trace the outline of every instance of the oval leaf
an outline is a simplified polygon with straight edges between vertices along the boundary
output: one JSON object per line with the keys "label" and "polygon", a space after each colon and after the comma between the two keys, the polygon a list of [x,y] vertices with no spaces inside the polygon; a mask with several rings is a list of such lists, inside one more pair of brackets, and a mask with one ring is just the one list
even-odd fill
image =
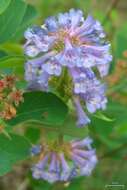
{"label": "oval leaf", "polygon": [[59,125],[63,123],[68,112],[67,106],[56,96],[51,93],[46,93],[38,91],[34,91],[36,92],[30,92],[24,93],[24,102],[20,104],[20,105],[18,108],[16,117],[8,122],[8,124],[13,125],[17,125],[30,120],[35,120],[43,123],[44,124]]}
{"label": "oval leaf", "polygon": [[16,31],[16,29],[20,26],[20,22],[21,23],[26,10],[27,6],[22,0],[12,0],[8,7],[7,8],[1,16],[0,14],[0,43],[3,43],[7,41],[13,36]]}
{"label": "oval leaf", "polygon": [[1,0],[0,3],[0,14],[2,14],[6,9],[9,5],[11,1],[12,0]]}
{"label": "oval leaf", "polygon": [[11,170],[13,165],[19,161],[27,159],[29,156],[29,151],[31,146],[30,145],[28,141],[23,137],[18,135],[10,134],[11,139],[7,138],[4,134],[1,134],[0,137],[0,176],[4,175],[5,174]]}

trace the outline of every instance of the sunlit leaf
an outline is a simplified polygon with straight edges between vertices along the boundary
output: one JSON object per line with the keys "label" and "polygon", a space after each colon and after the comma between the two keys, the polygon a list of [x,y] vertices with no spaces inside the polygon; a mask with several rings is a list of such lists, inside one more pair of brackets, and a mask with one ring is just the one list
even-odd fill
{"label": "sunlit leaf", "polygon": [[0,0],[0,14],[2,14],[6,9],[9,5],[11,1],[12,0]]}
{"label": "sunlit leaf", "polygon": [[12,0],[8,7],[7,8],[1,16],[0,14],[0,43],[6,42],[7,41],[13,36],[16,31],[16,30],[20,25],[21,23],[26,10],[27,6],[22,0]]}

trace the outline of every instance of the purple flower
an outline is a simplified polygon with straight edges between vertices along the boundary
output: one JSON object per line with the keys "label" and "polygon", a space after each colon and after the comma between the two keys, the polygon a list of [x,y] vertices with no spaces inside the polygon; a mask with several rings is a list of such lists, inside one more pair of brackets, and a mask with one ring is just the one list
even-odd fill
{"label": "purple flower", "polygon": [[86,176],[90,175],[92,171],[97,163],[97,158],[95,152],[94,148],[93,150],[91,146],[92,140],[89,138],[85,138],[87,139],[84,139],[80,141],[72,141],[72,152],[71,156],[72,154],[72,159],[74,162],[79,172],[79,175],[82,176]]}
{"label": "purple flower", "polygon": [[105,85],[100,84],[99,82],[95,80],[96,81],[90,81],[93,82],[93,87],[92,85],[90,86],[89,87],[86,92],[86,94],[85,92],[82,96],[82,98],[85,100],[87,109],[90,113],[94,113],[96,110],[100,109],[104,110],[106,107],[107,99],[104,94],[106,88]]}
{"label": "purple flower", "polygon": [[38,162],[40,163],[38,163],[32,167],[32,176],[36,179],[41,179],[42,173],[43,175],[43,171],[45,167],[45,165],[48,163],[49,155],[48,153],[47,155],[44,156],[46,157],[42,157],[44,158],[40,161]]}
{"label": "purple flower", "polygon": [[90,137],[88,137],[82,140],[72,141],[71,145],[73,148],[77,148],[82,147],[80,148],[87,147],[89,150],[92,149],[91,145],[93,141]]}
{"label": "purple flower", "polygon": [[63,181],[67,181],[70,174],[70,171],[71,169],[69,165],[65,159],[65,157],[63,153],[60,153],[59,155],[61,163],[62,169],[60,180]]}
{"label": "purple flower", "polygon": [[[100,79],[108,74],[109,64],[112,59],[110,52],[110,44],[106,40],[106,36],[101,25],[99,21],[95,20],[90,14],[85,19],[81,10],[76,10],[72,9],[66,13],[61,13],[56,16],[50,17],[45,20],[44,25],[40,26],[34,26],[28,29],[25,33],[26,43],[24,46],[25,54],[31,57],[37,57],[28,61],[25,66],[25,79],[29,82],[28,88],[33,90],[34,88],[48,91],[48,82],[53,75],[57,77],[61,75],[63,67],[66,67],[68,72],[73,80],[73,89],[72,95],[75,94],[82,100],[86,103],[87,110],[92,113],[99,109],[105,109],[107,101],[105,94],[105,88],[96,77],[95,70],[98,70],[100,74]],[[82,109],[78,107],[75,103],[78,116],[78,126],[82,126],[90,122],[88,118]]]}
{"label": "purple flower", "polygon": [[59,65],[58,61],[55,59],[51,59],[53,60],[49,60],[51,61],[46,63],[47,64],[42,65],[42,69],[47,73],[50,75],[52,75],[59,76],[61,73],[61,69],[62,71],[61,65]]}
{"label": "purple flower", "polygon": [[89,118],[88,117],[85,113],[82,107],[78,98],[74,98],[74,101],[77,113],[78,118],[77,125],[79,127],[80,127],[84,126],[90,122]]}
{"label": "purple flower", "polygon": [[43,146],[44,148],[40,154],[40,158],[39,162],[32,167],[32,176],[36,179],[43,179],[49,182],[49,183],[53,183],[57,181],[69,181],[79,176],[85,176],[90,175],[95,166],[97,162],[97,159],[95,149],[93,149],[91,145],[92,141],[89,137],[82,140],[75,140],[66,144],[66,142],[65,141],[63,145],[64,149],[56,151],[55,149],[54,151],[52,146],[50,149],[50,145],[46,145],[46,149],[44,144]]}

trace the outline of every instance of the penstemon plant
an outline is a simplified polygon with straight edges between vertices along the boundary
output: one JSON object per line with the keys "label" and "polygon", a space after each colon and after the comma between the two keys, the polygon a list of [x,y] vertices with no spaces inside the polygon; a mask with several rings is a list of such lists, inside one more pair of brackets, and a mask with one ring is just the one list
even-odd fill
{"label": "penstemon plant", "polygon": [[[28,57],[28,60],[25,65],[25,78],[28,83],[27,90],[34,90],[51,91],[51,86],[54,84],[53,89],[59,92],[59,88],[54,88],[56,84],[53,83],[54,77],[59,77],[60,85],[64,82],[65,88],[69,87],[68,100],[72,101],[75,107],[77,114],[77,127],[85,127],[90,121],[84,110],[85,109],[84,104],[85,103],[87,110],[92,113],[99,109],[106,109],[107,98],[105,96],[105,85],[101,83],[97,77],[97,69],[99,72],[101,78],[108,74],[109,64],[112,59],[110,52],[109,54],[110,44],[105,39],[105,34],[99,21],[94,20],[90,15],[85,19],[81,10],[76,10],[72,9],[66,13],[61,13],[56,16],[47,18],[42,26],[34,26],[27,29],[25,33],[26,43],[24,46],[25,53]],[[67,143],[63,141],[61,143],[55,139],[52,143],[43,143],[41,149],[40,146],[33,147],[32,152],[33,155],[40,154],[38,163],[34,166],[32,168],[33,177],[37,179],[44,179],[50,182],[61,181],[68,181],[76,177],[81,176],[90,175],[97,162],[95,151],[91,146],[91,139],[87,137],[83,140],[75,140]],[[66,91],[62,89],[63,91],[64,97],[66,97]],[[66,80],[62,81],[63,77]]]}
{"label": "penstemon plant", "polygon": [[[109,8],[103,0],[98,4],[99,1],[66,0],[48,0],[44,1],[40,0],[1,0],[0,3],[0,190],[8,189],[8,185],[13,190],[38,190],[42,189],[47,190],[77,190],[106,189],[114,185],[119,187],[124,183],[127,169],[126,165],[127,153],[126,149],[127,141],[127,81],[126,77],[127,69],[127,54],[126,39],[127,27],[122,25],[124,16],[120,19],[124,12],[119,15],[119,10],[122,5],[122,1],[114,0],[109,3]],[[87,15],[83,11],[94,12]],[[121,6],[116,7],[119,1]],[[112,54],[114,58],[112,61]]]}

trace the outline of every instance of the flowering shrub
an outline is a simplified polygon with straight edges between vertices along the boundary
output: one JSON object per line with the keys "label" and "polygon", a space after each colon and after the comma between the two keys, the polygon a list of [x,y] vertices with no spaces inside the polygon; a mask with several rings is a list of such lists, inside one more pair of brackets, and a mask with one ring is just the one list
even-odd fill
{"label": "flowering shrub", "polygon": [[[45,189],[74,189],[84,190],[84,184],[89,184],[88,189],[103,189],[107,184],[96,187],[98,177],[104,184],[111,176],[110,171],[103,172],[102,166],[105,162],[105,157],[109,157],[110,161],[108,168],[115,167],[114,157],[121,160],[126,160],[126,152],[124,148],[126,144],[127,123],[126,98],[127,89],[126,88],[127,54],[125,45],[125,36],[121,38],[121,32],[114,34],[109,24],[113,23],[112,9],[115,10],[116,2],[113,3],[106,16],[101,20],[98,15],[86,15],[82,9],[81,1],[73,3],[75,8],[71,8],[67,1],[68,8],[62,13],[57,13],[64,9],[58,7],[58,11],[51,10],[51,14],[47,11],[52,7],[48,2],[43,2],[43,14],[40,14],[41,19],[38,19],[38,14],[33,1],[31,5],[22,0],[2,1],[0,8],[0,114],[0,175],[3,179],[10,175],[16,171],[16,177],[26,180],[11,189],[29,189],[34,190]],[[121,29],[126,33],[126,27]],[[115,34],[117,42],[113,37]],[[19,166],[19,177],[17,176]],[[115,49],[115,43],[118,45]],[[110,40],[113,46],[111,47]],[[49,16],[53,14],[56,16]],[[95,13],[97,12],[95,7]],[[90,184],[93,184],[92,188]]]}

